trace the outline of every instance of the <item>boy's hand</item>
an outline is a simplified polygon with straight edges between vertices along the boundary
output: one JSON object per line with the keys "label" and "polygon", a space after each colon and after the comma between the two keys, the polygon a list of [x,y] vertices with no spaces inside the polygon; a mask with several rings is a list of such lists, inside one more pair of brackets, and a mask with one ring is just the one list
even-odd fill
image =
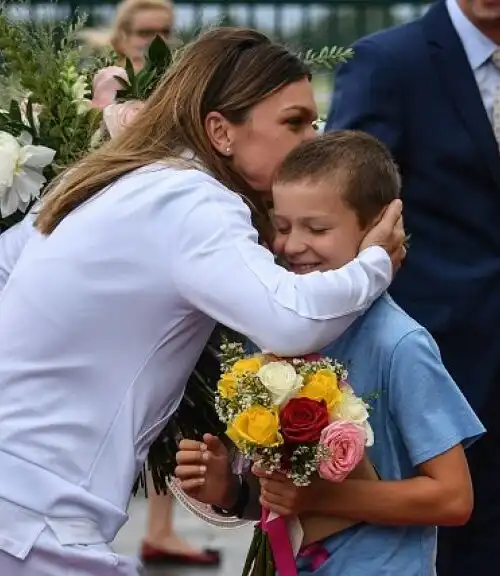
{"label": "boy's hand", "polygon": [[203,442],[185,439],[180,442],[176,457],[177,465],[175,472],[176,477],[180,480],[180,486],[187,495],[201,502],[218,506],[225,509],[229,509],[234,505],[238,495],[239,483],[238,478],[233,475],[230,468],[228,451],[220,439],[207,433],[203,438]]}
{"label": "boy's hand", "polygon": [[406,256],[406,249],[405,244],[406,236],[404,228],[402,213],[402,203],[399,199],[393,201],[387,208],[381,217],[380,221],[369,231],[363,240],[360,247],[360,251],[369,247],[377,245],[385,249],[391,258],[394,274],[399,268],[403,260]]}
{"label": "boy's hand", "polygon": [[274,473],[270,474],[254,465],[252,469],[253,474],[259,478],[261,489],[260,504],[265,508],[282,516],[297,516],[310,512],[310,504],[312,495],[311,490],[311,486],[299,487],[295,486],[292,481],[283,474],[279,473]]}

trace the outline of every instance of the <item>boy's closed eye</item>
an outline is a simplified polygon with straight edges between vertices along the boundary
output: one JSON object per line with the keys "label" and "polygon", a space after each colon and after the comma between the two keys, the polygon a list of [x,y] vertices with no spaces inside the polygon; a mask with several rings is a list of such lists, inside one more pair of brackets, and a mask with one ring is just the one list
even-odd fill
{"label": "boy's closed eye", "polygon": [[320,235],[324,234],[330,230],[332,229],[329,227],[309,227],[309,231],[313,234],[316,235]]}

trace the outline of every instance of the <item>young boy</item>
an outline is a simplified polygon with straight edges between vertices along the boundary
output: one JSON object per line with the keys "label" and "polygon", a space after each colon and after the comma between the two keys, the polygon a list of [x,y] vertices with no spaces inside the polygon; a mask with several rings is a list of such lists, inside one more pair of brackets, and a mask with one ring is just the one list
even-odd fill
{"label": "young boy", "polygon": [[[261,504],[279,513],[306,516],[309,525],[327,516],[351,521],[354,525],[320,542],[320,556],[298,555],[299,574],[321,576],[429,576],[435,574],[436,526],[466,523],[472,509],[472,491],[464,447],[483,433],[484,429],[442,364],[437,347],[429,333],[395,304],[389,295],[384,295],[339,339],[322,352],[348,365],[350,383],[358,395],[374,397],[371,421],[376,443],[367,453],[380,476],[380,481],[353,479],[337,484],[316,480],[308,488],[296,488],[280,474],[269,479],[261,472]],[[356,132],[343,131],[324,135],[299,147],[288,156],[277,175],[273,189],[276,235],[274,249],[297,274],[337,268],[356,256],[361,240],[387,206],[400,193],[400,178],[395,164],[386,148],[371,136]],[[218,453],[216,458],[206,460],[206,471],[197,495],[210,486],[210,474],[220,474],[222,457]],[[186,479],[184,464],[196,463],[195,442],[181,445],[179,476]]]}

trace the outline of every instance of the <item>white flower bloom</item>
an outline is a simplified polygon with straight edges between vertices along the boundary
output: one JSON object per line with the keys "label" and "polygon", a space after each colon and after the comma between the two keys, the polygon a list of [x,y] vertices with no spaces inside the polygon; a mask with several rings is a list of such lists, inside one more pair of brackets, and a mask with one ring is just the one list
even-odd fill
{"label": "white flower bloom", "polygon": [[28,133],[24,133],[17,139],[9,133],[0,131],[0,216],[5,217],[9,216],[19,210],[24,213],[28,208],[32,200],[38,198],[42,187],[46,180],[42,172],[44,168],[52,162],[56,152],[48,147],[31,145],[32,138]]}
{"label": "white flower bloom", "polygon": [[81,115],[86,113],[92,108],[92,104],[90,100],[83,98],[85,99],[78,100],[74,100],[73,103],[76,104],[76,109],[77,115]]}
{"label": "white flower bloom", "polygon": [[362,426],[364,429],[367,437],[366,446],[371,447],[374,442],[374,434],[371,426],[369,422],[369,407],[363,399],[355,395],[354,390],[349,386],[347,385],[342,388],[343,396],[342,402],[336,405],[334,411],[334,416],[336,420],[346,420]]}
{"label": "white flower bloom", "polygon": [[72,103],[76,105],[76,109],[77,115],[85,114],[92,106],[91,100],[89,99],[90,91],[87,78],[83,75],[77,75],[74,67],[70,67],[62,77],[60,84],[63,92],[71,99]]}
{"label": "white flower bloom", "polygon": [[85,114],[91,107],[91,102],[88,98],[90,92],[87,86],[87,80],[85,76],[79,75],[76,80],[71,86],[71,96],[73,99],[73,103],[76,104],[77,110],[77,115]]}
{"label": "white flower bloom", "polygon": [[286,362],[271,362],[261,367],[257,375],[266,389],[268,390],[272,398],[273,403],[281,406],[294,396],[303,387],[303,377],[297,374],[292,365]]}
{"label": "white flower bloom", "polygon": [[87,96],[89,91],[87,87],[87,81],[84,75],[79,75],[71,87],[71,95],[73,99],[77,101],[85,99]]}

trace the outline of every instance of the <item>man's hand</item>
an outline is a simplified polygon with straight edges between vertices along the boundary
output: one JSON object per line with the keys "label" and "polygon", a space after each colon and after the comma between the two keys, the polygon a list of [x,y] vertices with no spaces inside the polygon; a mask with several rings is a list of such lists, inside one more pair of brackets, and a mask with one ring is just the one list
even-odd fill
{"label": "man's hand", "polygon": [[218,506],[225,509],[230,509],[235,503],[238,497],[239,479],[231,473],[228,451],[220,439],[207,433],[203,438],[203,442],[185,439],[180,442],[176,457],[177,465],[175,472],[176,477],[180,480],[180,486],[187,495],[201,502]]}
{"label": "man's hand", "polygon": [[388,207],[382,215],[380,220],[367,234],[363,240],[360,247],[360,251],[371,246],[379,246],[385,249],[389,255],[391,259],[393,267],[393,272],[395,275],[406,255],[406,251],[405,242],[406,238],[403,221],[402,212],[402,203],[399,199],[393,201]]}
{"label": "man's hand", "polygon": [[311,490],[311,486],[301,487],[295,486],[292,481],[283,474],[279,473],[274,473],[270,474],[254,465],[252,469],[253,474],[259,478],[261,489],[260,504],[265,508],[282,516],[297,516],[310,512],[310,504],[312,495]]}

